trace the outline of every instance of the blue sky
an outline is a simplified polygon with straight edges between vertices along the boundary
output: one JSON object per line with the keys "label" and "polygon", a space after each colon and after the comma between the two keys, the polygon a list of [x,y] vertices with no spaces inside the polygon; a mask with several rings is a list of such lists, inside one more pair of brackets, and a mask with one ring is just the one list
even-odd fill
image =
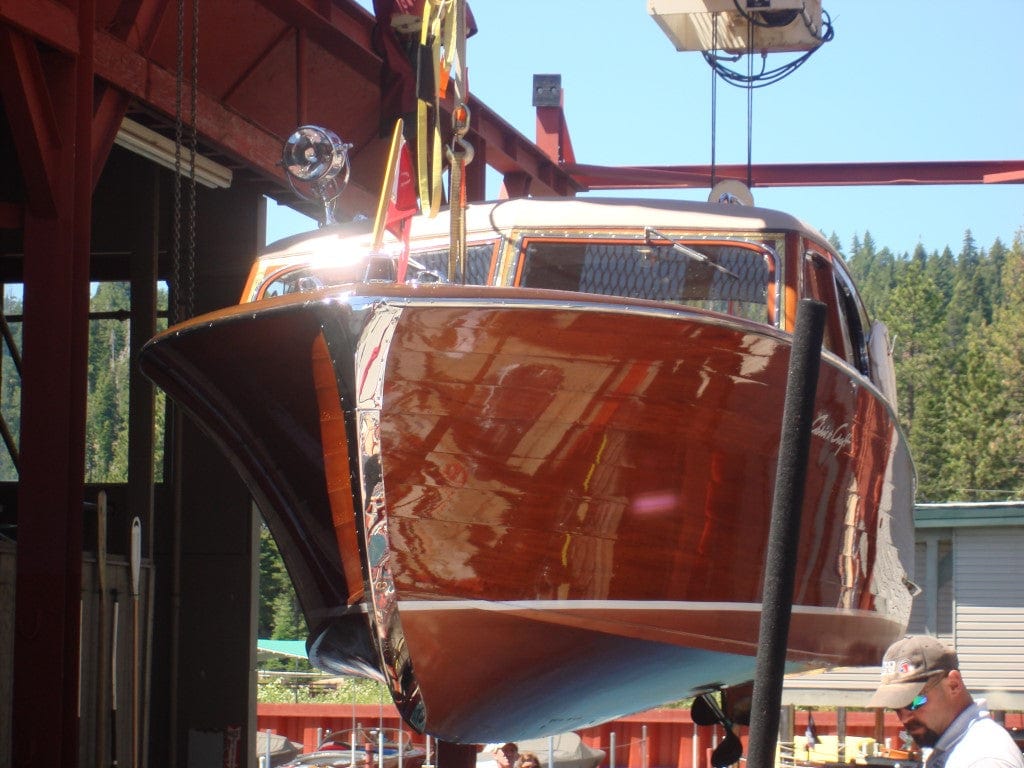
{"label": "blue sky", "polygon": [[[824,8],[831,16],[836,35],[785,81],[753,91],[753,163],[1024,159],[1024,105],[1019,82],[1024,68],[1024,0],[825,0]],[[607,165],[710,163],[711,156],[711,72],[699,52],[677,52],[647,12],[647,0],[479,0],[470,4],[480,31],[468,41],[469,90],[530,139],[535,135],[535,113],[530,101],[534,73],[561,74],[567,122],[577,162]],[[877,244],[903,254],[921,242],[929,252],[949,246],[957,254],[968,228],[979,246],[987,249],[998,236],[1007,245],[1024,225],[1024,184],[992,185],[754,189],[755,204],[786,210],[829,234],[835,231],[846,250],[853,236],[869,231]],[[747,162],[747,91],[719,81],[715,157],[720,164]],[[308,219],[270,212],[270,240],[304,227]],[[651,192],[652,195],[706,200],[707,189]],[[767,61],[770,68],[788,61],[794,54],[772,54]],[[490,176],[487,195],[496,196],[499,184]]]}

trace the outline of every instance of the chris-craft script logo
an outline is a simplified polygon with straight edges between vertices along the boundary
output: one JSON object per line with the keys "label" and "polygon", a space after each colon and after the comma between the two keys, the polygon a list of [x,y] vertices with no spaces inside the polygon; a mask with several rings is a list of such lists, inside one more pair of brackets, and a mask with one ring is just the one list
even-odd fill
{"label": "chris-craft script logo", "polygon": [[852,442],[849,425],[845,423],[838,425],[834,425],[827,414],[818,414],[812,425],[812,434],[822,439],[832,447],[836,455],[850,446]]}

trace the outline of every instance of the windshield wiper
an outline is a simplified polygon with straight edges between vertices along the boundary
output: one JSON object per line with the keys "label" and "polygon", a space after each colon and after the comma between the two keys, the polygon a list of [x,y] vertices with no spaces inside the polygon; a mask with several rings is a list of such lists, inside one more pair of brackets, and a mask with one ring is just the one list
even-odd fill
{"label": "windshield wiper", "polygon": [[705,264],[735,279],[739,279],[738,275],[727,268],[710,260],[708,256],[684,244],[677,239],[651,227],[646,227],[644,231],[645,233],[645,240],[648,244],[652,244],[652,235],[657,238],[668,242],[672,245],[673,249],[694,260]]}

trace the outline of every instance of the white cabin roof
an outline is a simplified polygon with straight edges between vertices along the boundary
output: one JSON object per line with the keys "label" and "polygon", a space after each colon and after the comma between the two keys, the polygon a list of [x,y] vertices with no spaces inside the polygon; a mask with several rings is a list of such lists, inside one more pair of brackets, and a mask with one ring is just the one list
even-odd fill
{"label": "white cabin roof", "polygon": [[[664,229],[776,231],[787,230],[799,231],[825,244],[827,240],[817,229],[789,214],[770,209],[731,204],[657,199],[609,198],[521,198],[509,200],[469,204],[465,212],[467,236],[476,240],[485,232],[507,235],[513,230],[555,229],[560,230],[584,229],[594,231],[651,227]],[[369,241],[372,223],[368,220],[331,226],[278,241],[265,248],[264,254],[307,248],[310,240],[345,238],[362,234]],[[434,219],[421,215],[412,218],[411,240],[446,236],[450,231],[449,211],[445,208]]]}

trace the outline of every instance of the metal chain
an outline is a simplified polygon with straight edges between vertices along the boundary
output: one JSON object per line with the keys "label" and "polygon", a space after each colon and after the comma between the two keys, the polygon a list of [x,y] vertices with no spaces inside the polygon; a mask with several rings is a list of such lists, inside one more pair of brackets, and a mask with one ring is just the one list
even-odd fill
{"label": "metal chain", "polygon": [[188,251],[185,266],[185,306],[188,318],[194,314],[195,277],[197,229],[197,191],[195,170],[198,145],[197,122],[197,108],[199,40],[199,0],[192,0],[193,13],[192,24],[192,56],[190,113],[191,118],[190,135],[190,165],[189,172],[190,186],[189,235]]}
{"label": "metal chain", "polygon": [[184,248],[182,241],[182,149],[186,144],[183,109],[185,0],[178,0],[175,96],[175,161],[173,185],[172,263],[173,309],[173,322],[181,322],[194,314],[195,275],[197,229],[197,191],[195,171],[198,142],[197,125],[198,47],[199,12],[198,0],[193,0],[192,7],[191,69],[190,76],[190,117],[187,140],[189,155],[188,173],[189,183],[188,214],[188,238]]}
{"label": "metal chain", "polygon": [[468,95],[465,80],[465,49],[466,21],[464,0],[455,0],[455,44],[456,52],[453,60],[458,70],[454,78],[456,84],[455,103],[452,115],[452,142],[446,153],[449,161],[450,248],[449,267],[449,278],[454,282],[465,285],[466,275],[466,226],[465,222],[466,194],[465,166],[473,161],[474,149],[465,137],[470,128],[470,112],[467,105]]}
{"label": "metal chain", "polygon": [[173,212],[171,257],[172,261],[172,288],[173,294],[172,321],[176,323],[185,319],[181,285],[181,155],[183,133],[182,118],[182,89],[184,58],[184,0],[178,0],[177,7],[176,70],[175,89],[175,155],[172,185],[173,193]]}

